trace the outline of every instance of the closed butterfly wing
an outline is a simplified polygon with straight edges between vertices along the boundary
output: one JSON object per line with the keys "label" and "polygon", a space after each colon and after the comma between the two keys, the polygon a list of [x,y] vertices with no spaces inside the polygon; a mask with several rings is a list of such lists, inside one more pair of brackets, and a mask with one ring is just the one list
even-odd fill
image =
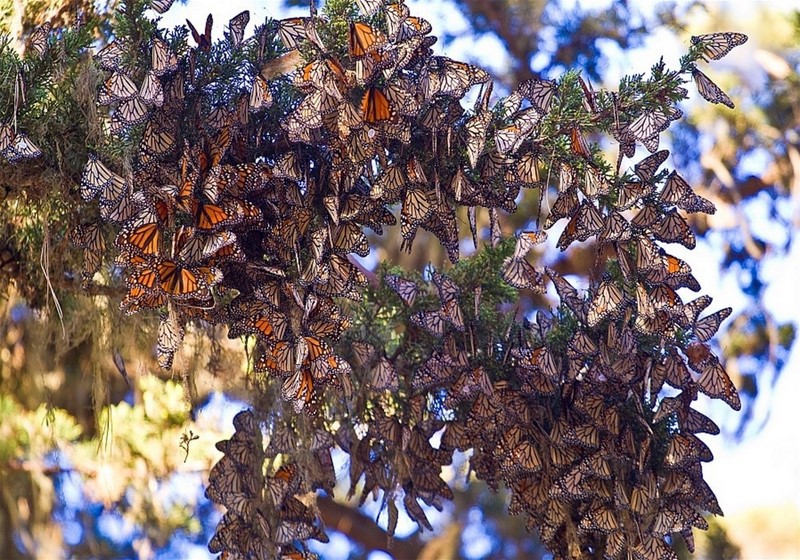
{"label": "closed butterfly wing", "polygon": [[258,74],[254,80],[249,99],[249,109],[253,112],[257,112],[270,107],[272,105],[273,99],[269,86],[266,80]]}
{"label": "closed butterfly wing", "polygon": [[648,183],[654,178],[659,168],[664,162],[669,155],[669,150],[661,150],[645,158],[634,166],[634,173],[640,178],[643,183]]}
{"label": "closed butterfly wing", "polygon": [[732,109],[736,106],[728,95],[717,86],[711,79],[698,69],[695,66],[692,70],[692,76],[699,92],[702,97],[711,103],[716,104],[723,104]]}
{"label": "closed butterfly wing", "polygon": [[179,348],[184,336],[184,329],[180,324],[174,306],[170,305],[167,314],[162,315],[159,326],[158,332],[157,355],[157,359],[161,368],[167,370],[171,369],[175,352]]}
{"label": "closed butterfly wing", "polygon": [[388,286],[394,290],[407,306],[412,306],[418,293],[419,288],[416,283],[396,275],[386,275],[383,280]]}
{"label": "closed butterfly wing", "polygon": [[361,115],[364,122],[372,124],[390,120],[393,116],[393,112],[388,99],[381,90],[374,86],[370,86],[365,92],[362,98],[361,107]]}
{"label": "closed butterfly wing", "polygon": [[158,76],[162,76],[174,72],[178,67],[177,57],[171,50],[167,43],[157,37],[152,39],[151,50],[151,70]]}
{"label": "closed butterfly wing", "polygon": [[23,160],[36,158],[42,155],[41,149],[33,143],[27,135],[21,132],[17,132],[10,146],[2,153],[11,164],[16,163]]}
{"label": "closed butterfly wing", "polygon": [[232,18],[229,22],[229,30],[228,39],[233,49],[238,48],[242,43],[246,27],[250,19],[250,14],[249,10],[245,10]]}
{"label": "closed butterfly wing", "polygon": [[116,71],[106,80],[99,90],[97,101],[102,105],[107,105],[114,102],[123,101],[133,98],[138,94],[138,89],[135,83],[126,75],[121,72]]}
{"label": "closed butterfly wing", "polygon": [[163,14],[168,11],[174,2],[174,0],[150,0],[150,7],[159,14]]}
{"label": "closed butterfly wing", "polygon": [[151,70],[146,75],[139,92],[139,96],[142,100],[146,104],[158,107],[162,106],[164,102],[164,93],[162,85],[157,76],[156,73]]}
{"label": "closed butterfly wing", "polygon": [[587,315],[587,321],[590,326],[594,327],[607,317],[616,317],[621,311],[625,302],[625,298],[620,287],[609,281],[605,281],[598,288],[596,294],[591,303]]}
{"label": "closed butterfly wing", "polygon": [[386,42],[386,38],[381,32],[367,24],[362,22],[351,22],[349,28],[349,55],[355,59],[364,57],[382,47]]}
{"label": "closed butterfly wing", "polygon": [[34,52],[36,56],[41,57],[48,51],[48,39],[53,26],[50,22],[46,22],[34,30],[31,34],[28,41],[28,48]]}
{"label": "closed butterfly wing", "polygon": [[715,60],[720,59],[726,55],[734,48],[745,43],[748,39],[747,35],[741,33],[731,32],[720,32],[690,37],[692,44],[701,48],[704,54]]}
{"label": "closed butterfly wing", "polygon": [[717,331],[722,323],[732,312],[732,308],[728,307],[729,308],[724,308],[714,313],[696,321],[692,329],[696,338],[701,342],[705,342],[711,339]]}
{"label": "closed butterfly wing", "polygon": [[543,114],[549,113],[553,99],[557,90],[557,86],[556,82],[549,80],[532,79],[520,84],[519,89],[522,95],[530,101],[535,108]]}
{"label": "closed butterfly wing", "polygon": [[519,289],[525,289],[541,294],[545,293],[545,287],[542,275],[524,258],[519,258],[509,257],[504,262],[501,274],[504,280],[510,285]]}

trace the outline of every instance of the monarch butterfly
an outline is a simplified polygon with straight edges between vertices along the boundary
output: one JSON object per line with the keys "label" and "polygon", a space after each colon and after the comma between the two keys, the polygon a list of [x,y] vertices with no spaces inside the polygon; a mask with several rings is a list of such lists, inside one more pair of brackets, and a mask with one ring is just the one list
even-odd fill
{"label": "monarch butterfly", "polygon": [[542,276],[528,261],[523,258],[508,257],[504,262],[501,272],[502,278],[510,285],[519,289],[531,290],[536,293],[545,293],[544,283]]}
{"label": "monarch butterfly", "polygon": [[720,434],[720,429],[715,422],[705,415],[690,407],[687,407],[684,414],[679,414],[679,423],[683,431],[694,434],[699,433],[705,433],[715,435]]}
{"label": "monarch butterfly", "polygon": [[162,85],[154,71],[150,70],[146,75],[139,91],[139,96],[146,104],[153,105],[160,108],[164,102],[164,93]]}
{"label": "monarch butterfly", "polygon": [[429,311],[421,311],[412,315],[410,319],[413,324],[422,328],[430,334],[437,337],[441,337],[444,333],[445,327],[444,315],[439,311],[427,312]]}
{"label": "monarch butterfly", "polygon": [[657,135],[668,127],[670,120],[666,113],[658,110],[652,110],[644,113],[629,123],[625,131],[631,135],[634,139],[642,142],[655,136],[657,141]]}
{"label": "monarch butterfly", "polygon": [[375,123],[392,119],[393,112],[388,99],[381,90],[374,86],[370,86],[365,92],[362,98],[361,107],[362,117],[366,123]]}
{"label": "monarch butterfly", "polygon": [[105,241],[102,234],[101,228],[95,224],[84,224],[76,227],[72,234],[72,239],[75,245],[83,250],[84,264],[82,274],[83,278],[88,282],[99,269],[102,263],[102,259],[105,249]]}
{"label": "monarch butterfly", "polygon": [[356,4],[361,12],[366,16],[370,16],[374,14],[383,6],[384,2],[383,0],[356,0]]}
{"label": "monarch butterfly", "polygon": [[42,57],[48,49],[48,38],[52,29],[52,25],[50,22],[46,22],[31,33],[28,43],[28,47],[33,50],[37,57]]}
{"label": "monarch butterfly", "polygon": [[296,412],[300,412],[305,406],[311,404],[315,396],[315,389],[311,372],[308,367],[302,367],[297,369],[289,376],[284,381],[281,388],[281,393],[284,399],[291,402]]}
{"label": "monarch butterfly", "polygon": [[229,32],[228,39],[231,45],[234,49],[240,46],[243,40],[245,29],[250,19],[250,13],[248,9],[231,18],[229,22]]}
{"label": "monarch butterfly", "polygon": [[295,541],[302,541],[311,538],[324,542],[328,542],[328,537],[320,528],[305,522],[287,521],[283,521],[279,523],[275,532],[275,543],[279,545],[285,545]]}
{"label": "monarch butterfly", "polygon": [[690,37],[693,45],[699,45],[703,52],[711,58],[718,61],[734,48],[745,43],[748,39],[747,35],[741,33],[731,32],[720,32]]}
{"label": "monarch butterfly", "polygon": [[210,296],[205,278],[201,275],[200,270],[190,268],[177,261],[169,259],[163,259],[157,265],[156,269],[158,274],[160,287],[165,293],[174,298],[179,299],[194,298],[202,300],[208,299]]}
{"label": "monarch butterfly", "polygon": [[285,47],[289,49],[295,49],[299,46],[301,42],[307,40],[311,42],[321,50],[325,50],[320,38],[317,33],[312,18],[296,17],[284,19],[278,21],[278,34]]}
{"label": "monarch butterfly", "polygon": [[147,119],[149,112],[147,107],[138,95],[122,102],[118,105],[112,116],[111,131],[114,134],[119,134],[131,127],[142,123]]}
{"label": "monarch butterfly", "polygon": [[401,223],[405,232],[404,239],[413,238],[417,226],[427,220],[434,210],[432,202],[427,192],[417,188],[408,188],[404,197],[401,213]]}
{"label": "monarch butterfly", "polygon": [[548,228],[560,219],[566,217],[572,217],[576,212],[579,206],[579,201],[576,187],[572,186],[559,194],[545,222],[545,228]]}
{"label": "monarch butterfly", "polygon": [[377,391],[393,390],[397,389],[398,380],[397,371],[392,363],[384,357],[381,357],[375,365],[370,370],[369,385]]}
{"label": "monarch butterfly", "polygon": [[579,527],[586,531],[594,531],[605,534],[619,530],[619,525],[616,519],[615,511],[608,505],[601,504],[593,506],[585,516],[580,520]]}
{"label": "monarch butterfly", "polygon": [[101,69],[109,71],[116,71],[119,67],[124,49],[124,44],[119,40],[114,40],[93,55],[93,59]]}
{"label": "monarch butterfly", "polygon": [[669,443],[666,455],[664,461],[666,467],[672,469],[678,469],[692,463],[700,462],[707,462],[713,460],[713,455],[709,448],[698,438],[692,434],[682,434],[674,434]]}
{"label": "monarch butterfly", "polygon": [[652,229],[655,238],[668,243],[672,242],[676,242],[692,250],[696,245],[696,238],[685,219],[675,210],[671,210],[666,213],[664,217],[658,221]]}
{"label": "monarch butterfly", "polygon": [[656,152],[658,149],[660,141],[660,137],[658,133],[648,138],[641,140],[642,144],[651,154]]}
{"label": "monarch butterfly", "polygon": [[151,46],[151,70],[158,76],[162,76],[174,72],[178,67],[177,57],[170,49],[166,42],[154,36]]}
{"label": "monarch butterfly", "polygon": [[118,71],[116,71],[107,79],[101,87],[98,93],[98,104],[107,105],[113,102],[124,101],[130,99],[138,94],[138,89],[134,82],[126,75]]}
{"label": "monarch butterfly", "polygon": [[144,130],[140,144],[140,153],[148,156],[159,157],[165,156],[174,149],[176,142],[176,137],[174,131],[161,127],[152,119],[147,122]]}
{"label": "monarch butterfly", "polygon": [[[555,500],[560,501],[571,501],[575,499],[585,499],[589,494],[585,489],[583,483],[584,475],[577,469],[573,469],[564,476],[555,481],[554,485],[550,488],[549,496]],[[550,450],[558,450],[555,446]]]}
{"label": "monarch butterfly", "polygon": [[711,339],[718,330],[721,324],[732,312],[732,308],[728,307],[720,310],[699,320],[693,325],[692,329],[695,336],[700,342],[705,342]]}
{"label": "monarch butterfly", "polygon": [[349,55],[355,59],[362,58],[382,47],[386,42],[386,38],[381,32],[366,24],[361,22],[351,22],[349,28]]}
{"label": "monarch butterfly", "polygon": [[650,228],[661,219],[662,219],[656,206],[648,204],[641,208],[632,219],[631,222],[635,227],[645,229]]}
{"label": "monarch butterfly", "polygon": [[237,492],[243,489],[244,480],[247,478],[240,475],[237,464],[228,456],[224,455],[211,469],[209,476],[209,482],[205,492],[206,497],[210,500],[221,504],[222,492]]}
{"label": "monarch butterfly", "polygon": [[679,309],[681,302],[680,298],[674,289],[664,284],[657,284],[650,293],[649,297],[654,309],[656,310],[665,308],[671,311]]}
{"label": "monarch butterfly", "polygon": [[432,279],[437,289],[440,299],[443,303],[446,302],[458,299],[460,297],[461,293],[459,286],[450,277],[435,270],[431,272]]}
{"label": "monarch butterfly", "polygon": [[[126,315],[130,315],[144,309],[155,309],[166,305],[167,300],[164,294],[160,292],[155,292],[144,285],[134,281],[120,304],[120,308]],[[155,278],[155,274],[148,270],[138,276],[136,280],[142,280],[147,281],[150,277]]]}
{"label": "monarch butterfly", "polygon": [[114,202],[110,202],[100,205],[100,214],[103,219],[111,222],[121,224],[126,222],[139,212],[144,204],[144,192],[138,191],[130,195],[126,194]]}
{"label": "monarch butterfly", "polygon": [[4,153],[9,149],[13,142],[15,137],[15,133],[12,127],[7,124],[0,122],[0,153]]}
{"label": "monarch butterfly", "polygon": [[204,33],[201,35],[187,18],[186,22],[191,32],[193,39],[197,44],[199,49],[204,52],[209,52],[212,44],[211,36],[211,32],[213,24],[213,19],[212,14],[209,14],[206,19]]}
{"label": "monarch butterfly", "polygon": [[708,101],[714,104],[723,104],[733,109],[735,105],[728,95],[723,91],[711,80],[695,66],[691,70],[693,78],[701,96]]}
{"label": "monarch butterfly", "polygon": [[311,130],[322,127],[323,123],[323,114],[329,113],[333,107],[333,104],[324,105],[325,100],[331,100],[330,96],[325,95],[322,91],[316,90],[304,98],[291,114],[281,122],[282,127],[294,138],[301,139],[308,136]]}
{"label": "monarch butterfly", "polygon": [[278,507],[284,503],[287,497],[296,493],[299,488],[301,481],[300,472],[295,463],[288,463],[283,465],[277,470],[273,476],[267,476],[265,480],[265,485],[274,506]]}
{"label": "monarch butterfly", "polygon": [[702,295],[683,306],[683,321],[681,321],[679,317],[679,323],[690,327],[696,323],[700,312],[702,312],[712,301],[714,299],[707,295]]}
{"label": "monarch butterfly", "polygon": [[639,201],[654,191],[654,185],[638,182],[626,182],[619,188],[616,208],[620,211],[630,208]]}
{"label": "monarch butterfly", "polygon": [[492,114],[489,110],[484,111],[480,111],[467,122],[464,127],[466,138],[466,145],[468,158],[471,166],[474,170],[479,157],[483,151],[488,127],[491,121]]}
{"label": "monarch butterfly", "polygon": [[583,241],[600,232],[604,225],[604,220],[598,209],[588,199],[584,199],[575,215],[577,219],[577,239]]}
{"label": "monarch butterfly", "polygon": [[216,254],[222,249],[229,246],[237,244],[237,240],[236,235],[228,231],[222,231],[205,235],[200,235],[192,228],[185,228],[177,235],[178,239],[175,252],[179,258],[186,262],[194,263],[198,263]]}
{"label": "monarch butterfly", "polygon": [[419,289],[416,283],[396,275],[387,275],[383,277],[385,284],[394,290],[405,304],[410,307],[413,305]]}
{"label": "monarch butterfly", "polygon": [[673,205],[686,211],[691,213],[698,212],[709,214],[715,214],[716,208],[712,202],[700,196],[695,194],[689,185],[676,171],[672,171],[668,177],[660,196],[662,202]]}
{"label": "monarch butterfly", "polygon": [[695,504],[668,502],[662,505],[655,517],[652,527],[653,534],[666,535],[688,528],[690,531],[693,526],[705,530],[708,528],[708,524],[702,516],[697,510]]}
{"label": "monarch butterfly", "polygon": [[152,255],[161,253],[161,242],[162,234],[160,225],[155,211],[149,208],[145,208],[134,220],[125,224],[116,239],[115,244],[121,248],[134,248],[140,253],[144,255]]}
{"label": "monarch butterfly", "polygon": [[543,114],[549,113],[553,98],[557,90],[557,85],[555,81],[549,80],[530,79],[520,84],[518,90],[525,98],[529,100],[536,109]]}
{"label": "monarch butterfly", "polygon": [[371,362],[376,350],[373,345],[363,340],[356,340],[350,346],[354,356],[356,365],[359,367],[367,367]]}
{"label": "monarch butterfly", "polygon": [[157,359],[160,367],[165,370],[171,369],[175,353],[179,348],[184,336],[184,330],[178,319],[177,313],[172,305],[169,305],[167,314],[162,314],[158,330],[157,355]]}
{"label": "monarch butterfly", "polygon": [[221,228],[229,226],[237,222],[237,217],[232,215],[229,211],[230,206],[226,207],[210,203],[200,203],[193,199],[193,205],[194,223],[198,230],[216,231]]}
{"label": "monarch butterfly", "polygon": [[489,75],[484,71],[474,66],[444,57],[435,56],[430,58],[428,64],[422,71],[419,78],[422,91],[425,99],[431,99],[438,95],[461,98],[471,86],[489,81]]}
{"label": "monarch butterfly", "polygon": [[545,271],[547,275],[553,282],[557,293],[561,302],[565,304],[572,312],[577,314],[579,318],[583,319],[585,315],[584,307],[586,302],[579,294],[577,290],[564,278],[559,274],[549,267],[545,267]]}
{"label": "monarch butterfly", "polygon": [[523,231],[518,234],[513,255],[513,258],[524,258],[534,246],[544,243],[547,239],[547,232],[543,230],[537,231]]}
{"label": "monarch butterfly", "polygon": [[618,212],[614,211],[608,215],[604,223],[603,227],[598,236],[601,241],[626,241],[630,239],[632,235],[630,224],[624,216]]}
{"label": "monarch butterfly", "polygon": [[410,10],[403,2],[393,4],[385,5],[385,14],[388,31],[393,43],[399,43],[403,41],[397,41],[397,34],[401,31],[401,26],[410,16]]}
{"label": "monarch butterfly", "polygon": [[335,228],[332,234],[332,242],[333,248],[344,253],[354,253],[362,257],[368,256],[370,251],[369,243],[365,235],[359,226],[354,222],[344,222]]}
{"label": "monarch butterfly", "polygon": [[25,159],[32,159],[42,155],[42,150],[30,140],[27,135],[21,132],[17,132],[11,144],[2,153],[7,159],[9,163],[13,164]]}
{"label": "monarch butterfly", "polygon": [[273,100],[269,86],[265,79],[259,75],[255,77],[249,99],[249,110],[253,112],[257,112],[263,109],[269,108],[272,104]]}
{"label": "monarch butterfly", "polygon": [[583,134],[577,126],[573,125],[570,129],[570,143],[572,151],[577,156],[588,159],[591,159],[591,150]]}
{"label": "monarch butterfly", "polygon": [[624,305],[624,296],[622,290],[615,284],[609,281],[605,281],[599,287],[589,307],[587,314],[587,322],[590,327],[594,327],[607,317],[616,317]]}
{"label": "monarch butterfly", "polygon": [[89,201],[99,195],[108,185],[112,183],[115,176],[99,159],[95,154],[89,154],[89,158],[84,168],[81,180],[81,195],[84,200]]}
{"label": "monarch butterfly", "polygon": [[565,251],[572,243],[578,239],[578,214],[576,213],[571,218],[562,232],[556,243],[557,248]]}
{"label": "monarch butterfly", "polygon": [[643,183],[649,183],[654,178],[659,167],[662,165],[669,155],[669,150],[661,150],[645,158],[634,166],[634,173],[640,178]]}
{"label": "monarch butterfly", "polygon": [[265,372],[271,375],[282,377],[296,370],[295,365],[294,345],[284,341],[279,341],[261,355],[255,366],[255,371],[261,372]]}
{"label": "monarch butterfly", "polygon": [[167,12],[174,2],[174,0],[150,0],[150,7],[155,11],[160,14]]}

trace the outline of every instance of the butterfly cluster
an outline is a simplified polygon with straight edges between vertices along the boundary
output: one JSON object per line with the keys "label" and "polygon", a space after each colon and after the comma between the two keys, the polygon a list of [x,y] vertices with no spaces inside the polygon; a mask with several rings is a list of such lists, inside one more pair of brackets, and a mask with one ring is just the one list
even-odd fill
{"label": "butterfly cluster", "polygon": [[[719,60],[729,53],[735,47],[744,44],[748,38],[745,34],[733,32],[724,32],[695,36],[691,38],[692,45],[700,51],[703,57],[707,56],[713,60]],[[715,104],[723,104],[734,109],[734,103],[726,93],[701,71],[694,64],[691,68],[691,73],[700,94],[706,100]]]}
{"label": "butterfly cluster", "polygon": [[[315,554],[297,549],[293,543],[313,538],[322,542],[328,542],[316,513],[298,498],[311,489],[296,463],[283,463],[269,474],[264,474],[263,468],[266,460],[273,464],[277,453],[283,450],[272,442],[264,450],[261,428],[252,411],[244,411],[237,414],[233,421],[236,431],[230,439],[218,442],[217,447],[224,455],[211,470],[205,496],[215,503],[224,506],[227,511],[219,523],[209,546],[211,553],[226,552],[231,558],[279,558],[283,560],[313,560],[319,558]],[[332,472],[332,464],[328,453],[328,461]]]}
{"label": "butterfly cluster", "polygon": [[[670,243],[692,249],[697,242],[685,214],[715,212],[675,170],[662,169],[670,153],[658,149],[660,134],[681,114],[674,101],[685,94],[683,74],[694,76],[704,98],[719,104],[731,101],[693,65],[704,55],[717,60],[747,38],[734,33],[693,37],[695,56],[672,73],[656,65],[643,97],[631,87],[596,92],[579,76],[527,81],[493,104],[490,76],[479,67],[432,53],[431,25],[400,2],[357,0],[357,9],[264,22],[248,37],[249,12],[233,17],[222,41],[214,41],[211,15],[201,32],[188,20],[189,35],[154,31],[134,44],[118,38],[93,56],[100,73],[96,100],[111,139],[133,147],[131,159],[115,159],[102,145],[88,156],[80,181],[80,197],[99,217],[72,230],[71,238],[84,255],[83,280],[90,283],[111,249],[116,255],[110,275],[124,286],[121,310],[159,314],[157,357],[163,368],[170,368],[190,323],[226,325],[231,338],[248,337],[255,341],[253,375],[289,403],[284,419],[269,419],[269,444],[264,449],[260,424],[251,412],[237,415],[235,436],[217,446],[225,455],[211,472],[207,497],[228,509],[209,548],[238,557],[310,558],[299,544],[310,538],[326,540],[315,514],[298,496],[321,488],[331,493],[335,480],[329,449],[335,443],[350,455],[351,494],[363,499],[382,491],[392,525],[399,501],[420,527],[432,528],[422,504],[440,509],[454,494],[439,474],[457,450],[472,450],[470,469],[494,489],[502,483],[512,490],[511,513],[528,515],[528,523],[557,556],[601,550],[606,557],[672,557],[666,536],[705,526],[702,512],[721,513],[715,497],[703,480],[701,464],[712,457],[696,433],[717,433],[714,423],[691,407],[700,392],[740,408],[737,391],[709,342],[731,309],[702,316],[712,299],[704,295],[685,303],[678,289],[700,290],[688,264],[668,252]],[[540,229],[522,231],[489,273],[512,289],[543,294],[552,282],[560,303],[532,321],[495,320],[503,292],[473,275],[432,269],[428,286],[395,273],[372,279],[350,258],[371,253],[366,228],[378,234],[399,223],[403,249],[410,251],[420,229],[432,232],[455,264],[460,260],[458,209],[464,206],[472,239],[479,246],[478,212],[488,213],[491,247],[504,247],[500,212],[514,212],[522,188],[539,188],[540,199],[555,197]],[[551,269],[533,266],[529,254],[562,219],[565,227],[555,243],[563,252],[584,241],[597,247],[597,275],[584,293]],[[353,306],[382,283],[394,294],[392,350],[377,331],[353,337]],[[24,135],[0,124],[0,151],[9,160],[23,154]],[[590,140],[605,132],[620,144],[616,174]],[[304,441],[290,414],[313,426],[314,441]],[[621,172],[622,158],[633,158],[640,144],[651,154]],[[473,110],[461,105],[468,91],[478,90]],[[150,7],[162,14],[172,2],[155,0]]]}

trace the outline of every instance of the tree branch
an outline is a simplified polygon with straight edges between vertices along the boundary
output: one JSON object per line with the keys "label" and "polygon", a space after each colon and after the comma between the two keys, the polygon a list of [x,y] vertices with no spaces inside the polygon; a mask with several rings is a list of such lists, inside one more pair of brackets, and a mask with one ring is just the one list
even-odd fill
{"label": "tree branch", "polygon": [[376,550],[385,552],[395,558],[406,560],[407,559],[417,558],[423,549],[423,545],[415,535],[404,539],[393,538],[371,518],[351,507],[336,502],[328,497],[321,496],[317,500],[320,516],[327,527],[340,532],[371,551]]}

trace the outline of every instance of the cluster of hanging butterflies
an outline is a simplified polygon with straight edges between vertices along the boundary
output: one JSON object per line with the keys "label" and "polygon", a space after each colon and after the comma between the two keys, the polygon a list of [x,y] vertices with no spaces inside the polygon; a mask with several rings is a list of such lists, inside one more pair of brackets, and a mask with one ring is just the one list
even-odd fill
{"label": "cluster of hanging butterflies", "polygon": [[[714,60],[719,60],[729,53],[735,47],[744,44],[748,38],[745,34],[733,32],[722,32],[690,37],[692,45],[701,52],[703,57],[707,56]],[[691,73],[700,94],[705,99],[714,104],[723,104],[733,109],[735,104],[726,93],[693,64],[691,68]]]}
{"label": "cluster of hanging butterflies", "polygon": [[215,503],[224,506],[227,511],[221,519],[209,544],[211,553],[225,552],[230,558],[279,558],[283,560],[313,560],[319,558],[315,554],[297,549],[294,544],[311,538],[324,542],[328,541],[316,513],[298,498],[311,489],[297,464],[285,462],[271,474],[264,474],[263,468],[265,460],[274,460],[276,454],[273,449],[263,449],[261,427],[251,410],[237,413],[233,421],[236,431],[230,439],[218,442],[217,447],[224,455],[211,470],[205,496]]}
{"label": "cluster of hanging butterflies", "polygon": [[[282,398],[313,419],[328,387],[349,398],[362,386],[376,397],[404,388],[407,401],[400,414],[390,406],[373,407],[357,418],[367,426],[336,440],[351,457],[352,493],[364,474],[363,498],[378,488],[392,498],[402,489],[407,513],[422,526],[431,528],[420,502],[440,509],[453,494],[438,474],[456,449],[474,449],[471,468],[494,488],[503,480],[514,492],[513,512],[525,511],[547,545],[565,557],[572,534],[587,546],[604,536],[610,556],[669,556],[665,535],[704,525],[698,511],[719,511],[699,467],[711,455],[694,434],[716,428],[690,406],[699,391],[740,407],[735,388],[707,343],[731,310],[700,317],[711,298],[682,303],[678,288],[700,289],[687,264],[666,252],[657,242],[694,247],[695,237],[681,212],[714,212],[713,204],[697,195],[676,172],[659,171],[668,154],[658,150],[658,136],[681,113],[673,107],[630,114],[631,99],[584,88],[586,113],[612,112],[620,118],[613,132],[627,158],[642,144],[652,153],[619,179],[604,174],[579,125],[552,127],[551,110],[562,100],[557,82],[530,79],[490,109],[490,76],[475,66],[431,54],[430,23],[411,15],[403,3],[362,0],[358,19],[346,22],[346,45],[331,44],[331,23],[317,15],[269,22],[245,40],[249,14],[241,13],[228,24],[227,51],[252,51],[254,58],[232,85],[217,82],[210,16],[202,33],[188,23],[196,46],[188,49],[157,33],[146,42],[146,64],[122,42],[114,41],[94,56],[105,75],[97,99],[109,116],[111,134],[140,142],[130,167],[90,155],[81,180],[81,194],[115,230],[116,266],[127,287],[121,306],[128,313],[151,310],[161,314],[157,358],[168,369],[191,320],[229,325],[229,336],[256,338],[256,374],[280,381]],[[435,297],[420,298],[417,283],[394,275],[384,279],[409,308],[406,336],[434,339],[434,351],[412,371],[368,340],[341,351],[336,342],[351,324],[337,297],[360,301],[367,278],[348,256],[370,253],[365,227],[379,234],[397,221],[390,207],[399,206],[403,247],[409,250],[420,227],[436,235],[454,263],[460,255],[456,207],[466,205],[471,233],[477,243],[477,208],[488,209],[493,244],[501,238],[497,210],[513,211],[520,188],[544,187],[539,161],[547,157],[558,193],[544,227],[568,220],[557,247],[592,239],[617,257],[586,298],[557,273],[532,267],[526,255],[545,238],[542,232],[522,232],[499,273],[514,288],[542,292],[549,276],[561,300],[555,317],[540,315],[524,337],[498,336],[486,347],[477,321],[480,290],[466,294],[450,276],[434,271]],[[238,418],[237,435],[221,447],[225,456],[212,474],[208,497],[228,508],[211,549],[249,556],[299,555],[294,542],[324,537],[309,510],[294,495],[311,487],[332,487],[330,455],[314,455],[327,474],[313,482],[292,462],[264,478],[259,428],[250,416]],[[84,253],[86,280],[102,267],[104,227],[94,222],[80,227],[71,236]],[[697,38],[709,57],[718,58],[742,41],[735,34]],[[637,408],[655,403],[664,384],[681,392],[646,415]],[[472,112],[465,112],[459,100],[475,85],[483,89]],[[446,424],[441,448],[433,448],[429,439]],[[545,141],[561,146],[557,158],[541,148]],[[171,2],[158,0],[151,6],[161,14]],[[632,403],[631,395],[649,395],[645,403]],[[547,140],[538,136],[546,122],[551,131]],[[278,60],[281,70],[260,71]],[[442,409],[459,413],[445,421]],[[469,296],[476,312],[463,305]]]}
{"label": "cluster of hanging butterflies", "polygon": [[[638,320],[634,297],[623,297],[625,310],[606,316],[592,327],[587,324],[594,303],[550,269],[544,270],[554,283],[562,304],[557,315],[542,313],[520,333],[493,338],[507,379],[493,381],[485,366],[486,357],[468,351],[471,346],[486,348],[485,340],[471,340],[473,317],[466,311],[463,319],[468,335],[451,326],[424,330],[442,340],[422,363],[409,368],[400,358],[389,359],[370,342],[358,341],[352,345],[354,368],[375,396],[387,388],[404,390],[408,397],[401,409],[409,411],[409,417],[388,414],[378,405],[355,446],[370,452],[367,456],[349,451],[359,477],[366,472],[365,494],[377,486],[392,496],[395,487],[374,464],[391,464],[399,454],[408,462],[414,429],[444,430],[438,449],[423,452],[438,473],[440,463],[446,464],[453,450],[472,451],[469,467],[495,490],[502,483],[512,490],[511,514],[527,513],[529,529],[538,529],[542,540],[556,554],[567,554],[575,536],[587,546],[602,537],[607,557],[675,558],[666,536],[680,532],[692,549],[692,527],[707,528],[703,513],[722,514],[716,498],[702,477],[701,463],[712,460],[710,451],[695,434],[720,432],[714,422],[690,407],[700,390],[738,407],[738,396],[707,343],[730,309],[697,319],[710,300],[706,295],[683,306],[676,296],[669,309],[672,318],[693,341],[682,347],[667,329],[662,340],[671,345],[642,352],[648,336],[636,328]],[[388,274],[383,280],[409,308],[411,315],[423,289],[412,280]],[[435,291],[441,300],[464,301],[457,289],[450,291],[449,277],[434,272]],[[513,258],[519,258],[538,240],[518,239]],[[681,393],[656,400],[665,383]],[[446,419],[430,403],[441,402],[439,410],[463,411]],[[629,398],[644,388],[648,396],[637,405]],[[566,352],[555,350],[552,340],[566,340]],[[430,490],[438,500],[446,496],[447,490]],[[715,393],[713,378],[727,387]],[[427,520],[411,515],[424,528]],[[431,471],[422,469],[419,476],[426,477]],[[565,324],[557,318],[572,316]]]}
{"label": "cluster of hanging butterflies", "polygon": [[25,160],[37,158],[42,155],[42,151],[35,145],[25,133],[16,130],[16,127],[12,124],[0,122],[0,154],[8,163],[15,164]]}

